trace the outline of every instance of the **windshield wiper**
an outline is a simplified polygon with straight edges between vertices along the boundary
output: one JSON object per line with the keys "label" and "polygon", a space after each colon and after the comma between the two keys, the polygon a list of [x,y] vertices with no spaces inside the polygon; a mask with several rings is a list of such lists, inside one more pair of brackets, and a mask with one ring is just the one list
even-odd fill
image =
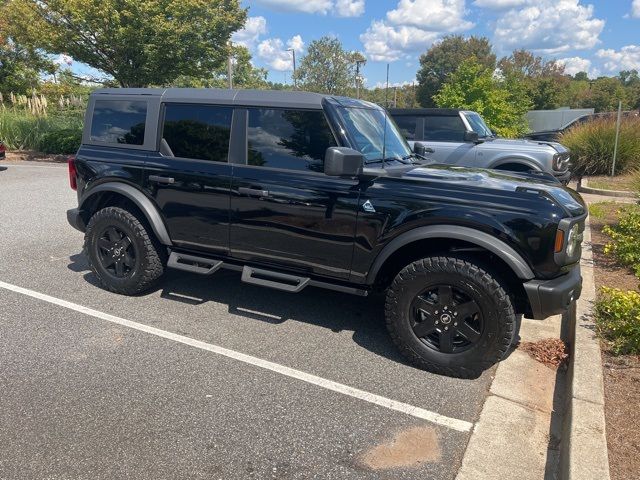
{"label": "windshield wiper", "polygon": [[364,162],[365,165],[380,163],[384,163],[383,164],[387,162],[396,161],[403,164],[410,164],[413,162],[406,162],[407,157],[400,158],[394,157],[389,157],[385,158],[382,158],[373,160],[369,160]]}

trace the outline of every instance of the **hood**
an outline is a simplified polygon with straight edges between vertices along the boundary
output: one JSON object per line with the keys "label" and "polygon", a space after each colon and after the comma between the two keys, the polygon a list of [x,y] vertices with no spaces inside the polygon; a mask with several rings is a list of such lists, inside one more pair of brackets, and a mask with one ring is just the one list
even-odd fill
{"label": "hood", "polygon": [[550,147],[559,153],[562,153],[568,151],[564,146],[557,142],[544,141],[528,139],[516,139],[494,138],[492,139],[488,139],[479,145],[482,148],[494,148],[502,150],[510,150],[510,149],[522,151],[538,151],[541,149],[546,149]]}
{"label": "hood", "polygon": [[579,194],[569,188],[562,185],[555,180],[546,180],[542,178],[536,178],[529,175],[490,169],[479,169],[441,165],[430,165],[401,170],[395,175],[391,172],[387,173],[408,180],[419,182],[436,182],[444,187],[471,189],[481,190],[485,192],[492,191],[500,191],[513,193],[520,192],[524,194],[537,194],[546,197],[561,206],[569,216],[579,216],[586,212],[585,204]]}

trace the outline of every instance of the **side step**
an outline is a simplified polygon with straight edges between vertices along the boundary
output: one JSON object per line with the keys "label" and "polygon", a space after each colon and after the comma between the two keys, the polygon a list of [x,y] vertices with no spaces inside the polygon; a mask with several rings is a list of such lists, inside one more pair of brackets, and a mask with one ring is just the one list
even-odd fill
{"label": "side step", "polygon": [[172,251],[167,262],[167,266],[171,268],[187,271],[192,273],[196,273],[204,275],[210,275],[216,272],[223,264],[223,262],[219,260],[214,260],[196,256],[176,252]]}
{"label": "side step", "polygon": [[295,293],[299,292],[309,284],[311,278],[303,277],[265,270],[247,266],[243,266],[241,279],[243,282],[276,289],[288,292]]}

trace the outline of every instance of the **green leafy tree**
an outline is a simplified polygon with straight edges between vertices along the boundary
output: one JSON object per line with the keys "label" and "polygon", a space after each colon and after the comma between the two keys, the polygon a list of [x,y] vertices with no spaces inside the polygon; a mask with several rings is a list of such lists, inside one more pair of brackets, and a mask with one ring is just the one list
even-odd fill
{"label": "green leafy tree", "polygon": [[564,66],[553,60],[547,61],[526,50],[514,50],[510,56],[502,58],[498,63],[498,67],[505,78],[510,79],[512,84],[522,83],[525,88],[528,96],[532,101],[534,109],[554,109],[559,108],[562,94],[571,80],[564,76]]}
{"label": "green leafy tree", "polygon": [[308,91],[335,94],[348,94],[355,86],[355,62],[364,58],[359,52],[351,52],[345,51],[339,39],[332,37],[325,36],[311,42],[308,47],[306,55],[302,58],[296,72],[295,76],[301,88]]}
{"label": "green leafy tree", "polygon": [[243,26],[247,12],[241,8],[237,0],[7,0],[0,11],[0,16],[6,19],[8,32],[19,43],[29,48],[55,54],[64,53],[111,76],[123,87],[139,87],[168,84],[181,75],[199,77],[219,67],[227,58],[229,51],[228,42],[232,33]]}
{"label": "green leafy tree", "polygon": [[495,77],[492,70],[473,60],[465,60],[448,79],[434,98],[437,106],[445,108],[461,108],[478,112],[485,120],[491,129],[503,136],[514,137],[526,132],[527,126],[524,116],[530,106],[522,91],[514,93],[512,89],[516,86]]}
{"label": "green leafy tree", "polygon": [[587,81],[589,80],[588,73],[583,71],[579,72],[577,72],[573,77],[574,80],[579,81]]}
{"label": "green leafy tree", "polygon": [[[245,88],[258,89],[267,88],[268,84],[266,78],[268,73],[266,69],[254,67],[251,62],[251,55],[249,51],[245,46],[235,45],[232,48],[233,67],[232,72],[233,88]],[[228,77],[227,62],[212,71],[204,74],[200,77],[186,76],[181,76],[171,83],[172,86],[181,87],[212,88],[228,88]]]}
{"label": "green leafy tree", "polygon": [[487,69],[494,71],[496,64],[496,57],[492,50],[491,44],[487,38],[472,36],[468,38],[458,35],[451,35],[443,38],[441,42],[434,45],[424,54],[420,58],[420,68],[417,74],[417,79],[419,84],[417,94],[419,103],[426,108],[435,106],[434,96],[448,79],[450,75],[454,73],[462,62],[472,59]]}
{"label": "green leafy tree", "polygon": [[609,77],[601,77],[590,83],[589,89],[580,100],[579,106],[585,108],[595,108],[595,112],[608,112],[617,110],[619,101],[622,101],[622,105],[623,109],[629,108],[625,89],[619,78]]}
{"label": "green leafy tree", "polygon": [[22,45],[16,43],[15,40],[6,35],[7,29],[7,19],[0,15],[0,92],[8,93],[12,92],[16,93],[25,94],[39,86],[41,73],[53,73],[55,70],[55,65],[41,54],[33,49],[26,48]]}

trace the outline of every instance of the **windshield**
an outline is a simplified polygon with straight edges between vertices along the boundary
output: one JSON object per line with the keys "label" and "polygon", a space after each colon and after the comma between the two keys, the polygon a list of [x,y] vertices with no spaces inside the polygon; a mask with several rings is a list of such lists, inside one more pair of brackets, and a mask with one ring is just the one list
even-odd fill
{"label": "windshield", "polygon": [[471,127],[473,131],[477,133],[479,137],[489,137],[493,136],[493,132],[491,130],[486,124],[480,115],[474,112],[465,112],[464,115]]}
{"label": "windshield", "polygon": [[404,138],[400,133],[397,126],[384,110],[379,109],[348,107],[340,107],[338,110],[344,122],[355,148],[365,156],[365,163],[373,163],[394,160],[402,161],[412,155],[412,151]]}

